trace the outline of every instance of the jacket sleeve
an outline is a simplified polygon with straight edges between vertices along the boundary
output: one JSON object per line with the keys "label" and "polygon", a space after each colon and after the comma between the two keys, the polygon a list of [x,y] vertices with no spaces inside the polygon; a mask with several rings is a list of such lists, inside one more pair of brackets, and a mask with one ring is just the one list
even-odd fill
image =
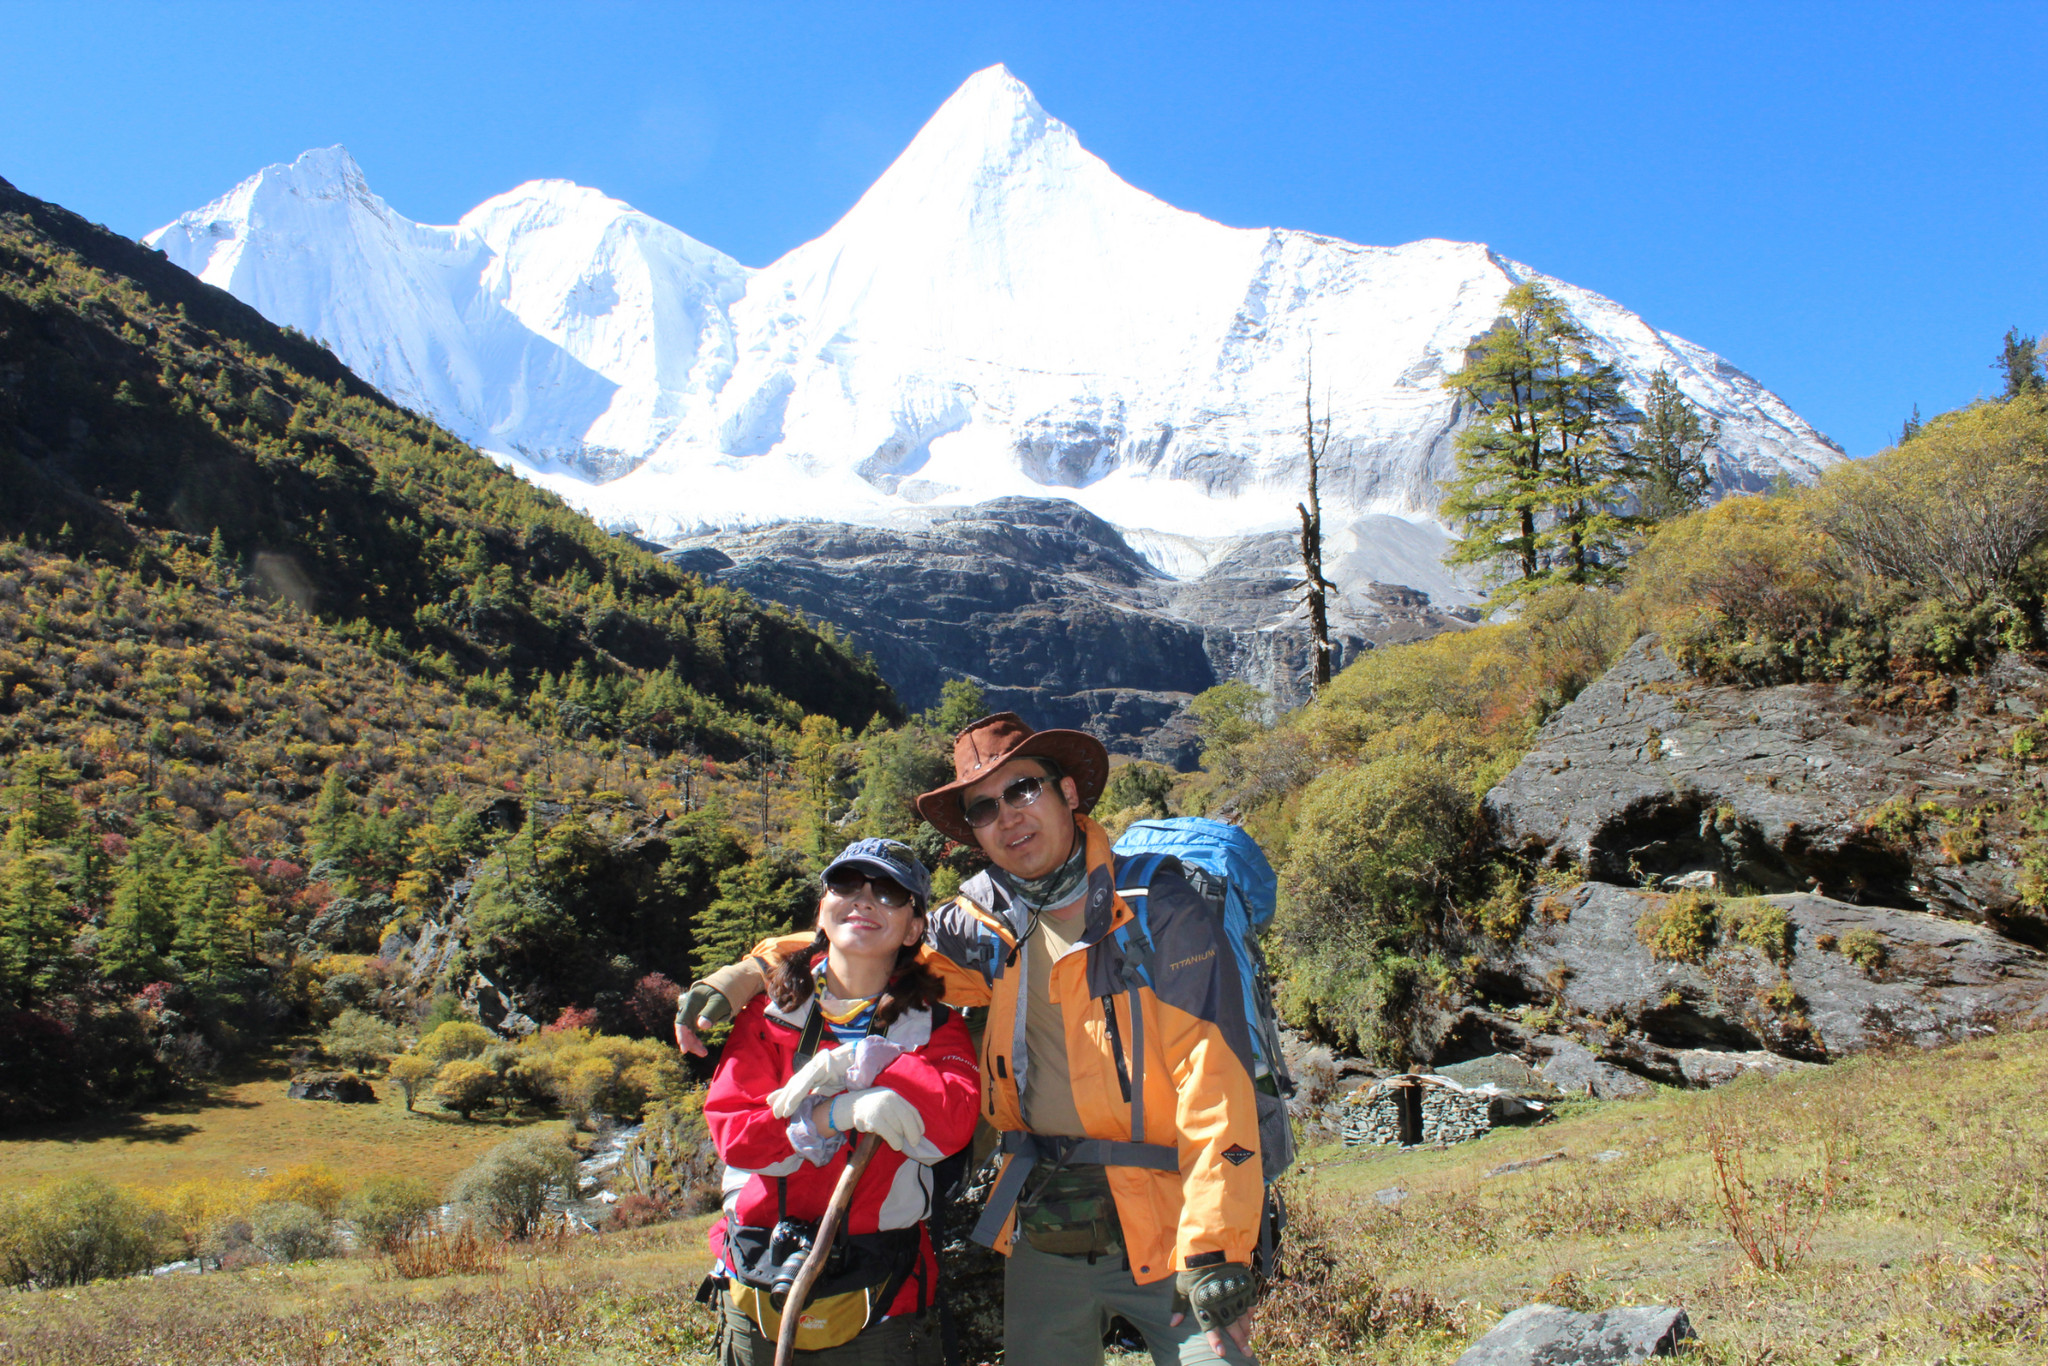
{"label": "jacket sleeve", "polygon": [[980,942],[979,922],[959,901],[947,901],[934,907],[928,917],[925,943],[919,959],[940,978],[944,988],[944,1001],[957,1009],[987,1006],[993,998],[989,980],[972,962],[972,952]]}
{"label": "jacket sleeve", "polygon": [[1183,1184],[1182,1211],[1176,1237],[1176,1261],[1183,1268],[1226,1262],[1249,1263],[1265,1207],[1256,1093],[1249,1067],[1251,1047],[1235,956],[1217,917],[1179,874],[1164,870],[1151,884],[1149,914],[1155,948],[1152,962],[1164,1053],[1172,1065]]}
{"label": "jacket sleeve", "polygon": [[784,1059],[770,1039],[762,1001],[758,999],[740,1014],[727,1040],[706,1096],[703,1113],[718,1153],[727,1165],[745,1171],[761,1171],[795,1156],[787,1134],[788,1121],[776,1117],[768,1107],[768,1096],[786,1081]]}
{"label": "jacket sleeve", "polygon": [[969,1034],[957,1013],[952,1013],[923,1046],[901,1055],[877,1076],[876,1084],[890,1088],[914,1103],[925,1124],[925,1136],[948,1156],[961,1148],[972,1138],[980,1107],[980,1072]]}

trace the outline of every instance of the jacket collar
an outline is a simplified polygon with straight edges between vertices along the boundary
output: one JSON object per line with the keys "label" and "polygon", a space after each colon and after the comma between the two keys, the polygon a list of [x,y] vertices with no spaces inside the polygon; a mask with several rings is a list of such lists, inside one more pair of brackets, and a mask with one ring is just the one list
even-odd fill
{"label": "jacket collar", "polygon": [[[1088,869],[1084,893],[1086,910],[1083,933],[1075,948],[1091,945],[1134,917],[1129,907],[1115,891],[1114,862],[1107,833],[1093,818],[1084,814],[1076,818],[1086,843]],[[986,871],[973,877],[961,889],[960,899],[1013,947],[1030,928],[1030,911],[1014,899],[992,875]]]}

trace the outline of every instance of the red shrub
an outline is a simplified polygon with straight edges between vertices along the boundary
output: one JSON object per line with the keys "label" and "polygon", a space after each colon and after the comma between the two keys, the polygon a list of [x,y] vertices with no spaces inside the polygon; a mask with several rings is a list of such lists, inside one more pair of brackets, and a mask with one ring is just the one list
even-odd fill
{"label": "red shrub", "polygon": [[543,1032],[554,1032],[572,1029],[586,1029],[593,1030],[597,1028],[598,1015],[595,1009],[577,1007],[573,1003],[561,1012],[553,1023],[545,1027]]}
{"label": "red shrub", "polygon": [[670,1031],[682,988],[663,973],[653,972],[640,979],[627,1006],[634,1018],[649,1035],[658,1038],[666,1037]]}

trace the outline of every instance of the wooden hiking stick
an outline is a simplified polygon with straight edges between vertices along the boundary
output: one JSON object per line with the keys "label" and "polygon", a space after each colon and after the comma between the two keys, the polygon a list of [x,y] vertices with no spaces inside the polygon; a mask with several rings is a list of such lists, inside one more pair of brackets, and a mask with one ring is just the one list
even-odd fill
{"label": "wooden hiking stick", "polygon": [[781,1312],[774,1366],[790,1366],[798,1324],[812,1287],[821,1272],[837,1233],[838,1226],[847,1213],[857,1184],[878,1149],[880,1140],[874,1133],[863,1133],[858,1140],[848,1163],[838,1180],[828,1205],[820,1221],[814,1242],[789,1289]]}

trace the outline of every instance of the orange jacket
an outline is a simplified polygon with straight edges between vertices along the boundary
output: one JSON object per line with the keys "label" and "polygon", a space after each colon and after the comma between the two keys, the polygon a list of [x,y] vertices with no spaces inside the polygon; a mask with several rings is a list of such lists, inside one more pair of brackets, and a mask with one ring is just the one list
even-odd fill
{"label": "orange jacket", "polygon": [[[1130,989],[1123,952],[1111,932],[1135,918],[1113,881],[1114,863],[1105,831],[1082,815],[1089,869],[1085,926],[1081,939],[1054,963],[1050,995],[1061,1006],[1074,1102],[1089,1137],[1177,1146],[1179,1172],[1112,1166],[1107,1170],[1135,1280],[1154,1282],[1191,1266],[1250,1261],[1264,1207],[1257,1097],[1249,1069],[1250,1037],[1233,955],[1224,941],[1221,921],[1177,873],[1164,869],[1151,882],[1147,918],[1151,943],[1133,929],[1129,950],[1149,971],[1149,983]],[[983,1114],[998,1131],[1022,1130],[1018,1071],[1024,1066],[1020,992],[1026,955],[1012,952],[1030,921],[986,873],[965,884],[959,897],[932,909],[924,958],[944,982],[949,1005],[990,1009],[982,1041]],[[1141,1069],[1144,1134],[1131,1134],[1130,1082]],[[995,1246],[1009,1252],[1015,1212]],[[1142,1070],[1126,1052],[1143,1036]],[[1142,1016],[1136,1029],[1130,1015],[1134,999]],[[773,941],[756,952],[763,953],[792,941]]]}

